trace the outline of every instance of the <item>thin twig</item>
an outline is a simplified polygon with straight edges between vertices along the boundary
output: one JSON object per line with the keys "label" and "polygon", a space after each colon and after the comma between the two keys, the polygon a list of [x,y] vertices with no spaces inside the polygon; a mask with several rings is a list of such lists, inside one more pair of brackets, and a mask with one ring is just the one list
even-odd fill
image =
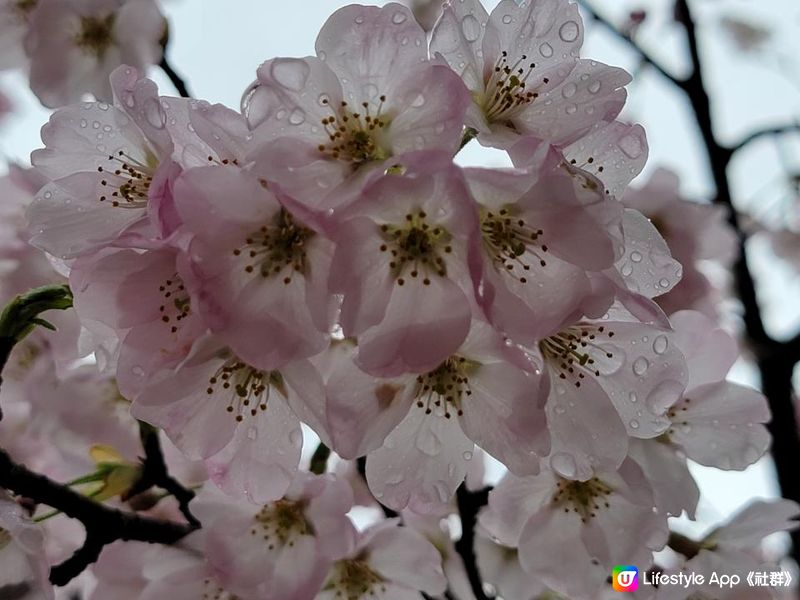
{"label": "thin twig", "polygon": [[178,75],[166,58],[166,48],[161,61],[158,66],[163,70],[174,86],[181,97],[190,99],[191,95],[183,78]]}
{"label": "thin twig", "polygon": [[461,538],[455,544],[455,548],[462,559],[469,582],[476,600],[490,600],[483,590],[483,581],[477,566],[474,548],[475,530],[479,510],[487,504],[490,486],[474,492],[466,490],[466,485],[462,484],[458,489],[456,494],[457,504],[461,520],[462,530]]}
{"label": "thin twig", "polygon": [[685,81],[672,74],[656,59],[647,51],[634,41],[632,37],[621,30],[597,10],[589,0],[579,0],[579,4],[586,10],[595,21],[603,26],[628,44],[631,49],[639,56],[642,61],[650,65],[655,69],[663,76],[677,86],[683,89]]}
{"label": "thin twig", "polygon": [[784,125],[766,128],[752,132],[730,148],[731,153],[736,152],[744,148],[753,142],[764,137],[771,137],[794,133],[800,133],[800,123],[793,123]]}
{"label": "thin twig", "polygon": [[14,463],[7,453],[0,449],[0,486],[17,494],[58,510],[69,517],[79,520],[87,531],[83,546],[63,563],[52,568],[50,576],[51,582],[56,585],[64,585],[79,574],[90,564],[96,560],[104,546],[117,540],[129,540],[165,544],[173,544],[196,529],[194,525],[186,525],[144,517],[130,513],[126,513],[99,503],[21,465]]}

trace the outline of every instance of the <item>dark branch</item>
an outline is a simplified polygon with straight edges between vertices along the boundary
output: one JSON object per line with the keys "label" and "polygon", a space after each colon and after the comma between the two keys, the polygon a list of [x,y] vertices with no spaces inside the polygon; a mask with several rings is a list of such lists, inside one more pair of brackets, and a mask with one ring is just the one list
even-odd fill
{"label": "dark branch", "polygon": [[462,484],[457,491],[456,498],[462,526],[462,536],[455,544],[455,548],[462,559],[471,588],[476,600],[489,600],[483,589],[483,582],[477,566],[474,548],[475,530],[479,510],[487,504],[489,492],[491,488],[487,487],[474,492],[467,490],[466,485]]}
{"label": "dark branch", "polygon": [[589,0],[579,0],[579,4],[586,10],[595,21],[603,26],[628,44],[628,45],[639,57],[644,62],[650,65],[660,73],[664,77],[680,88],[684,88],[685,82],[669,72],[664,66],[647,51],[634,41],[632,37],[620,29],[609,20],[598,12]]}
{"label": "dark branch", "polygon": [[309,468],[310,472],[319,475],[325,473],[327,466],[327,462],[331,452],[329,448],[324,443],[320,442],[311,458]]}
{"label": "dark branch", "polygon": [[165,73],[172,83],[181,97],[186,98],[190,98],[191,96],[190,92],[189,92],[184,79],[177,74],[168,61],[166,57],[166,49],[160,62],[159,66]]}
{"label": "dark branch", "polygon": [[196,529],[196,527],[148,518],[120,511],[98,503],[85,496],[13,462],[6,452],[0,450],[0,486],[17,494],[58,510],[70,517],[81,521],[86,531],[86,538],[82,547],[71,557],[51,570],[50,579],[54,585],[65,585],[98,558],[103,546],[117,540],[129,540],[165,544],[173,544]]}
{"label": "dark branch", "polygon": [[730,149],[731,153],[736,152],[744,148],[753,142],[764,137],[771,137],[794,133],[800,133],[800,123],[794,123],[767,128],[753,132],[734,145]]}
{"label": "dark branch", "polygon": [[169,475],[164,459],[157,429],[146,423],[139,422],[140,436],[145,455],[143,462],[142,475],[125,497],[129,498],[144,492],[155,486],[162,488],[173,496],[178,501],[180,510],[189,524],[195,527],[199,527],[200,523],[190,511],[189,504],[194,497],[194,492],[182,486],[179,482]]}

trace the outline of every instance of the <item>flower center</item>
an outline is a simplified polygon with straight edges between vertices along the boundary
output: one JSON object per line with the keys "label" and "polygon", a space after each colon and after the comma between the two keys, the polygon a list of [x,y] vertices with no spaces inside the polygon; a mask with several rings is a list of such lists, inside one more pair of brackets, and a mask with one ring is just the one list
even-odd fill
{"label": "flower center", "polygon": [[435,408],[443,410],[443,414],[448,420],[451,416],[451,406],[456,412],[458,416],[463,415],[462,402],[463,398],[472,394],[470,387],[468,374],[476,369],[478,364],[458,355],[449,358],[433,371],[420,375],[416,379],[415,397],[417,406],[426,409],[426,414],[431,414]]}
{"label": "flower center", "polygon": [[611,488],[597,478],[593,478],[585,482],[562,479],[558,482],[556,491],[552,500],[553,506],[562,506],[565,513],[572,512],[580,515],[582,522],[587,522],[587,520],[596,516],[597,511],[610,506],[609,496],[612,492]]}
{"label": "flower center", "polygon": [[502,208],[499,213],[487,212],[481,216],[481,229],[484,246],[496,267],[500,272],[504,272],[523,284],[528,282],[527,274],[530,270],[532,264],[537,264],[542,267],[546,267],[546,261],[542,255],[548,251],[547,245],[541,244],[540,239],[544,234],[543,230],[531,227],[523,218],[512,216],[510,208]]}
{"label": "flower center", "polygon": [[380,143],[382,132],[389,126],[389,122],[382,113],[386,99],[385,94],[379,97],[380,103],[372,111],[369,102],[361,102],[362,112],[354,112],[346,101],[342,101],[338,108],[331,107],[329,99],[323,98],[320,102],[331,110],[332,115],[321,120],[329,141],[327,144],[319,144],[318,149],[324,156],[351,164],[354,169],[367,162],[386,159],[390,154]]}
{"label": "flower center", "polygon": [[[513,65],[508,63],[508,52],[503,50],[496,63],[486,84],[486,89],[482,105],[487,120],[491,122],[510,120],[536,99],[539,93],[528,89],[530,77],[536,67],[535,63],[526,63],[528,57],[524,54]],[[543,78],[544,85],[549,82],[549,78]]]}
{"label": "flower center", "polygon": [[285,396],[285,389],[282,376],[278,371],[265,372],[251,367],[235,357],[231,357],[220,366],[208,381],[207,394],[214,395],[220,387],[223,393],[228,393],[229,399],[226,409],[228,413],[234,414],[237,422],[243,421],[245,415],[256,416],[258,412],[267,410],[271,387],[275,387],[278,392]]}
{"label": "flower center", "polygon": [[34,9],[36,5],[38,0],[18,0],[14,3],[14,7],[17,11],[23,18],[27,18],[27,15]]}
{"label": "flower center", "polygon": [[307,243],[315,234],[312,230],[300,225],[287,210],[281,208],[271,224],[265,225],[245,239],[245,245],[232,251],[235,257],[242,256],[246,258],[244,269],[247,273],[259,273],[264,278],[276,276],[286,269],[290,271],[283,276],[283,283],[287,285],[291,282],[293,273],[306,274],[308,265],[306,258]]}
{"label": "flower center", "polygon": [[207,578],[203,582],[203,592],[202,596],[203,600],[242,600],[239,596],[229,593],[215,581]]}
{"label": "flower center", "polygon": [[315,534],[312,526],[307,520],[305,514],[305,503],[301,501],[280,500],[263,507],[254,517],[255,524],[251,529],[251,535],[261,535],[268,546],[269,550],[273,550],[276,544],[281,547],[286,546],[294,546],[294,541],[298,536]]}
{"label": "flower center", "polygon": [[113,28],[116,17],[114,12],[104,17],[87,16],[81,17],[80,32],[76,35],[75,40],[76,45],[84,50],[86,53],[95,55],[98,59],[102,58],[108,48],[114,42],[113,33]]}
{"label": "flower center", "polygon": [[608,364],[609,360],[614,359],[614,354],[610,348],[601,345],[598,339],[604,336],[611,339],[615,334],[604,326],[596,326],[589,324],[580,324],[570,327],[553,336],[548,337],[540,342],[539,346],[546,363],[557,372],[560,379],[571,381],[578,389],[586,373],[599,377],[601,373],[599,366]]}
{"label": "flower center", "polygon": [[382,594],[386,592],[386,588],[383,577],[373,571],[365,560],[358,558],[339,561],[334,568],[334,572],[324,590],[336,590],[335,597],[341,600],[359,600],[368,596],[372,598],[376,596],[376,589]]}
{"label": "flower center", "polygon": [[153,180],[155,157],[149,157],[148,163],[144,163],[127,155],[123,151],[119,151],[117,155],[109,155],[108,160],[112,163],[111,168],[100,166],[98,172],[106,174],[107,178],[101,180],[100,185],[104,188],[104,192],[99,198],[99,202],[108,202],[114,207],[136,209],[146,208],[150,186]]}
{"label": "flower center", "polygon": [[383,224],[380,229],[385,242],[378,247],[381,252],[390,252],[393,257],[389,265],[399,286],[405,285],[407,273],[413,279],[421,278],[423,285],[431,285],[430,277],[434,275],[446,276],[446,265],[442,254],[452,253],[452,247],[449,243],[452,237],[442,226],[432,226],[427,223],[427,214],[421,210],[416,213],[408,213],[405,218],[405,223],[401,225]]}
{"label": "flower center", "polygon": [[169,324],[171,333],[177,333],[179,325],[181,321],[189,316],[190,312],[190,300],[189,296],[185,291],[185,286],[176,273],[173,278],[165,280],[159,287],[159,291],[163,297],[164,303],[159,306],[159,310],[162,322]]}

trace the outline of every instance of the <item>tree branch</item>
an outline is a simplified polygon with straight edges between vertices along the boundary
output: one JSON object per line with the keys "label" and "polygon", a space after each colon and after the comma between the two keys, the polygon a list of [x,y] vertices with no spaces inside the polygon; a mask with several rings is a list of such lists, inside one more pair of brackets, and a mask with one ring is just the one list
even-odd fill
{"label": "tree branch", "polygon": [[127,499],[144,492],[155,486],[159,487],[170,493],[178,501],[180,510],[188,523],[194,527],[199,527],[200,523],[190,511],[189,504],[195,496],[194,492],[184,487],[168,473],[160,443],[158,430],[147,423],[139,422],[140,436],[145,455],[141,477],[127,494]]}
{"label": "tree branch", "polygon": [[799,122],[767,128],[752,132],[730,148],[730,152],[734,153],[744,148],[753,142],[761,138],[777,136],[794,133],[800,133],[800,123]]}
{"label": "tree branch", "polygon": [[592,4],[590,0],[578,0],[579,4],[583,7],[596,22],[600,24],[626,43],[640,58],[644,62],[650,65],[660,73],[665,78],[680,88],[684,87],[685,81],[672,74],[656,59],[637,43],[634,40],[631,36],[621,30],[608,19],[601,14]]}
{"label": "tree branch", "polygon": [[123,512],[96,502],[64,486],[13,462],[7,453],[0,449],[0,486],[24,497],[29,498],[58,510],[70,517],[78,520],[84,525],[86,536],[83,546],[64,562],[52,568],[50,576],[51,582],[56,585],[65,585],[97,559],[103,547],[117,540],[132,540],[152,543],[173,544],[196,529],[195,525],[184,525],[140,516]]}
{"label": "tree branch", "polygon": [[479,510],[488,503],[488,495],[491,488],[487,487],[474,492],[467,491],[466,484],[462,483],[456,494],[457,504],[461,520],[462,528],[461,538],[455,544],[455,548],[462,559],[471,588],[476,600],[490,600],[483,590],[483,581],[477,566],[474,548],[475,530]]}
{"label": "tree branch", "polygon": [[169,63],[166,57],[166,49],[165,47],[159,67],[163,70],[174,86],[181,97],[190,99],[191,95],[183,78],[179,76]]}

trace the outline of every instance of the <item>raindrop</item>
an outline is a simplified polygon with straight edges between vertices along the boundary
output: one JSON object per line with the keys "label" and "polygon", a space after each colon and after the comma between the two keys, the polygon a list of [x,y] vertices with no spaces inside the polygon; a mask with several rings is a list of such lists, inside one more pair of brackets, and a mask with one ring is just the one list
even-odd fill
{"label": "raindrop", "polygon": [[636,159],[640,157],[644,151],[641,140],[637,137],[633,135],[628,135],[619,140],[618,144],[622,152],[631,159]]}
{"label": "raindrop", "polygon": [[512,19],[511,15],[507,14],[502,17],[502,22],[505,24],[509,24],[511,23],[513,19]]}
{"label": "raindrop", "polygon": [[643,258],[642,254],[637,251],[633,251],[630,256],[631,261],[635,263],[637,263],[641,262]]}
{"label": "raindrop", "polygon": [[572,97],[576,94],[577,90],[577,85],[573,82],[569,82],[563,86],[562,93],[563,97],[568,99]]}
{"label": "raindrop", "polygon": [[632,273],[633,272],[633,268],[631,264],[630,263],[626,263],[622,268],[621,270],[621,274],[625,277],[629,277]]}
{"label": "raindrop", "polygon": [[324,93],[319,95],[318,100],[319,105],[324,106],[330,103],[330,96]]}
{"label": "raindrop", "polygon": [[542,56],[546,58],[552,57],[554,52],[552,47],[549,43],[545,42],[539,46],[539,51]]}
{"label": "raindrop", "polygon": [[359,25],[363,24],[364,20],[364,17],[359,15],[355,18],[354,22]]}
{"label": "raindrop", "polygon": [[425,98],[422,94],[418,94],[414,100],[412,102],[411,106],[415,108],[417,108],[422,107],[425,103]]}
{"label": "raindrop", "polygon": [[[133,375],[137,377],[142,377],[145,373],[144,369],[141,366],[137,365],[133,366],[131,370]],[[48,197],[49,192],[45,194],[45,197]]]}
{"label": "raindrop", "polygon": [[629,423],[630,428],[635,430],[639,428],[639,422],[636,420],[631,420]]}
{"label": "raindrop", "polygon": [[480,37],[481,29],[481,25],[477,18],[472,15],[466,15],[462,21],[461,26],[464,37],[469,42],[474,42]]}
{"label": "raindrop", "polygon": [[596,80],[591,83],[590,83],[588,87],[588,91],[592,94],[595,94],[599,92],[602,86],[601,81],[597,80]]}
{"label": "raindrop", "polygon": [[663,288],[665,288],[669,286],[669,280],[665,278],[663,278],[659,280],[659,285]]}
{"label": "raindrop", "polygon": [[462,455],[463,459],[467,461],[471,460],[473,456],[473,453],[470,451],[465,451]]}
{"label": "raindrop", "polygon": [[258,431],[256,427],[252,426],[248,428],[247,433],[247,438],[251,440],[256,440],[258,436]]}
{"label": "raindrop", "polygon": [[405,13],[398,11],[392,17],[392,22],[397,25],[399,25],[403,23],[407,20],[407,17]]}
{"label": "raindrop", "polygon": [[430,430],[422,430],[416,438],[416,445],[419,450],[429,456],[434,457],[441,453],[442,443],[438,436]]}
{"label": "raindrop", "polygon": [[552,456],[550,461],[552,469],[562,476],[567,478],[574,477],[577,471],[575,460],[571,455],[561,452],[559,452]]}
{"label": "raindrop", "polygon": [[162,107],[156,98],[150,98],[145,102],[144,111],[147,122],[156,129],[163,129],[166,123],[166,116]]}
{"label": "raindrop", "polygon": [[80,127],[82,128],[86,128],[88,125],[88,123],[86,119],[81,119],[80,123]]}
{"label": "raindrop", "polygon": [[555,407],[555,412],[560,415],[562,415],[566,413],[567,409],[561,404],[557,404]]}
{"label": "raindrop", "polygon": [[649,367],[649,361],[644,357],[638,357],[634,362],[632,367],[633,371],[637,376],[641,376],[646,372]]}
{"label": "raindrop", "polygon": [[574,114],[577,112],[578,108],[576,104],[568,104],[565,109],[565,112],[570,115]]}
{"label": "raindrop", "polygon": [[630,402],[632,403],[636,403],[638,400],[636,393],[632,392],[630,392],[629,397]]}
{"label": "raindrop", "polygon": [[290,444],[295,447],[298,448],[302,447],[303,437],[302,431],[299,429],[295,429],[290,432],[289,437]]}
{"label": "raindrop", "polygon": [[302,124],[305,120],[305,114],[303,110],[299,108],[295,108],[292,112],[289,117],[289,123],[293,125],[298,125]]}
{"label": "raindrop", "polygon": [[273,60],[271,68],[271,73],[276,82],[287,89],[295,91],[299,91],[303,89],[310,73],[310,67],[304,60],[291,58],[278,58]]}
{"label": "raindrop", "polygon": [[559,35],[562,40],[566,42],[574,42],[578,37],[580,32],[578,24],[574,21],[567,21],[560,27],[559,31]]}
{"label": "raindrop", "polygon": [[318,58],[322,61],[324,62],[326,60],[327,56],[325,52],[321,50],[318,53]]}

